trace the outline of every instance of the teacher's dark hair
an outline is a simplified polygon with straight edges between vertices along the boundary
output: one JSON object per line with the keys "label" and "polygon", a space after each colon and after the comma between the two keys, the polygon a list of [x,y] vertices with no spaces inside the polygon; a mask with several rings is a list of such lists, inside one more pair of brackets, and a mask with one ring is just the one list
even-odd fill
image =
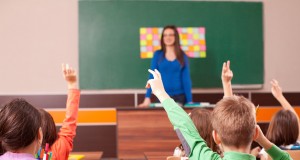
{"label": "teacher's dark hair", "polygon": [[0,112],[0,143],[1,141],[0,150],[0,155],[4,154],[7,151],[15,151],[23,148],[29,146],[32,142],[38,138],[38,134],[41,123],[41,117],[39,111],[25,100],[23,99],[15,99],[3,106]]}
{"label": "teacher's dark hair", "polygon": [[165,26],[163,29],[161,37],[161,43],[160,41],[162,49],[165,55],[166,51],[166,45],[164,43],[164,31],[167,29],[172,29],[174,32],[175,40],[174,45],[176,57],[178,61],[179,61],[182,66],[184,66],[184,53],[180,46],[180,40],[178,31],[176,27],[177,26],[171,25],[167,25],[169,26]]}

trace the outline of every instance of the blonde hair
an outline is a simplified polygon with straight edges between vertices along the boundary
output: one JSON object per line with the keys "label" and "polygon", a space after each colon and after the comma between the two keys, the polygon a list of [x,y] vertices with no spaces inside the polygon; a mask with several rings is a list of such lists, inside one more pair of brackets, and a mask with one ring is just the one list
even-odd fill
{"label": "blonde hair", "polygon": [[218,134],[221,140],[222,144],[229,146],[240,148],[238,147],[244,147],[250,145],[253,139],[252,138],[255,132],[256,120],[255,107],[251,101],[242,96],[230,96],[232,97],[227,97],[221,100],[217,103],[215,108],[212,114],[212,124],[213,128]]}

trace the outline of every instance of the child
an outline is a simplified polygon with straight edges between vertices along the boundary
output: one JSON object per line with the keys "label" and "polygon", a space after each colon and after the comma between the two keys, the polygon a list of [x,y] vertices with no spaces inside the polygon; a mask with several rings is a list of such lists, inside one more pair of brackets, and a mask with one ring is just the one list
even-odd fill
{"label": "child", "polygon": [[[231,81],[233,77],[233,73],[230,68],[230,61],[226,61],[228,62],[224,62],[223,64],[221,77],[223,88],[224,94],[224,98],[227,97],[233,96],[232,86],[231,85]],[[251,154],[255,156],[256,157],[260,157],[259,153],[261,150],[261,148],[260,147],[256,147],[251,150]]]}
{"label": "child", "polygon": [[[253,139],[266,149],[267,151],[274,160],[286,160],[290,159],[289,155],[281,150],[270,142],[263,134],[258,125],[256,125],[255,107],[250,101],[243,97],[235,96],[231,96],[223,99],[217,103],[212,115],[213,136],[216,143],[221,146],[224,152],[224,156],[223,159],[240,159],[247,160],[245,159],[255,160],[256,158],[250,154],[250,147]],[[186,153],[191,160],[197,160],[201,158],[202,160],[215,159],[221,159],[220,155],[212,151],[206,144],[199,134],[192,121],[183,109],[174,102],[165,91],[162,82],[160,73],[156,70],[155,71],[149,70],[149,72],[153,75],[154,79],[150,79],[148,83],[151,87],[153,92],[163,105],[174,128],[182,143]]]}
{"label": "child", "polygon": [[270,123],[266,136],[268,139],[276,145],[283,149],[300,149],[300,127],[299,118],[297,114],[293,108],[283,95],[281,87],[279,85],[278,81],[274,80],[271,81],[272,87],[271,91],[274,97],[279,101],[283,108],[283,110],[281,110],[274,115]]}
{"label": "child", "polygon": [[[266,137],[277,146],[284,150],[299,150],[300,148],[300,127],[299,118],[297,114],[293,108],[283,95],[282,90],[277,80],[272,80],[271,83],[272,86],[271,91],[274,97],[279,101],[283,108],[283,109],[279,111],[273,116],[268,128],[267,132]],[[260,154],[262,155],[264,159],[268,159],[268,157],[265,152],[264,149]]]}
{"label": "child", "polygon": [[43,135],[41,127],[41,117],[38,110],[30,104],[22,99],[15,99],[4,106],[0,112],[0,155],[0,160],[35,160],[34,156],[37,152],[41,144],[43,139]]}
{"label": "child", "polygon": [[[190,119],[191,118],[201,137],[207,142],[207,146],[213,150],[213,151],[218,153],[221,154],[221,152],[219,148],[214,141],[211,133],[213,132],[211,121],[211,115],[212,111],[210,110],[205,109],[201,108],[195,108],[191,111],[190,115]],[[181,143],[180,146],[175,148],[174,156],[179,156],[181,157],[188,156],[187,154],[186,156],[182,145]]]}
{"label": "child", "polygon": [[[215,142],[214,141],[211,133],[213,131],[211,123],[211,115],[212,111],[210,110],[205,109],[201,108],[194,108],[190,114],[190,116],[195,126],[199,132],[200,136],[204,139],[207,144],[207,146],[213,150],[213,151],[218,153],[221,154],[221,152],[219,148]],[[189,155],[185,155],[184,150],[182,144],[180,144],[178,148],[177,146],[175,152],[174,151],[174,156],[187,156]],[[177,150],[181,148],[181,152]],[[181,154],[178,154],[179,153]]]}
{"label": "child", "polygon": [[77,78],[75,70],[71,68],[70,69],[68,65],[62,65],[63,76],[67,83],[68,87],[68,97],[66,109],[66,118],[65,118],[58,134],[56,132],[56,128],[53,119],[49,113],[42,109],[40,111],[42,118],[42,127],[44,135],[43,148],[47,142],[48,144],[49,142],[50,150],[53,156],[52,160],[65,160],[68,158],[69,154],[73,147],[73,140],[76,134],[76,127],[77,118],[79,103],[80,96],[80,92],[78,88]]}
{"label": "child", "polygon": [[206,141],[208,147],[210,147],[213,151],[218,153],[221,154],[221,152],[219,148],[214,141],[212,136],[212,132],[213,130],[211,122],[212,116],[212,111],[210,110],[205,109],[201,108],[197,108],[193,109],[190,115],[190,117],[192,120],[201,137]]}

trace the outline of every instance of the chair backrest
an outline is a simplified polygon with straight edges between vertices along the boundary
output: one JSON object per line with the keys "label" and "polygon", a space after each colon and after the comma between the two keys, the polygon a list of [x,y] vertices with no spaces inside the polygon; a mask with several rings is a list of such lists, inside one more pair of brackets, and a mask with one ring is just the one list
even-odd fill
{"label": "chair backrest", "polygon": [[[289,156],[290,155],[292,159],[296,160],[300,160],[300,150],[283,150],[286,151],[288,154],[289,152]],[[273,160],[272,159],[269,155],[269,160]]]}

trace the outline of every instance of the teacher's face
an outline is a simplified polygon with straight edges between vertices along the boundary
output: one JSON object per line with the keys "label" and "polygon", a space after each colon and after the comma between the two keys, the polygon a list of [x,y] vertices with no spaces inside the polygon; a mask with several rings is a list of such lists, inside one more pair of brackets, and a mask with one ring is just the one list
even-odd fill
{"label": "teacher's face", "polygon": [[173,46],[175,43],[175,35],[174,30],[170,29],[166,29],[163,34],[163,40],[165,45],[168,46]]}

